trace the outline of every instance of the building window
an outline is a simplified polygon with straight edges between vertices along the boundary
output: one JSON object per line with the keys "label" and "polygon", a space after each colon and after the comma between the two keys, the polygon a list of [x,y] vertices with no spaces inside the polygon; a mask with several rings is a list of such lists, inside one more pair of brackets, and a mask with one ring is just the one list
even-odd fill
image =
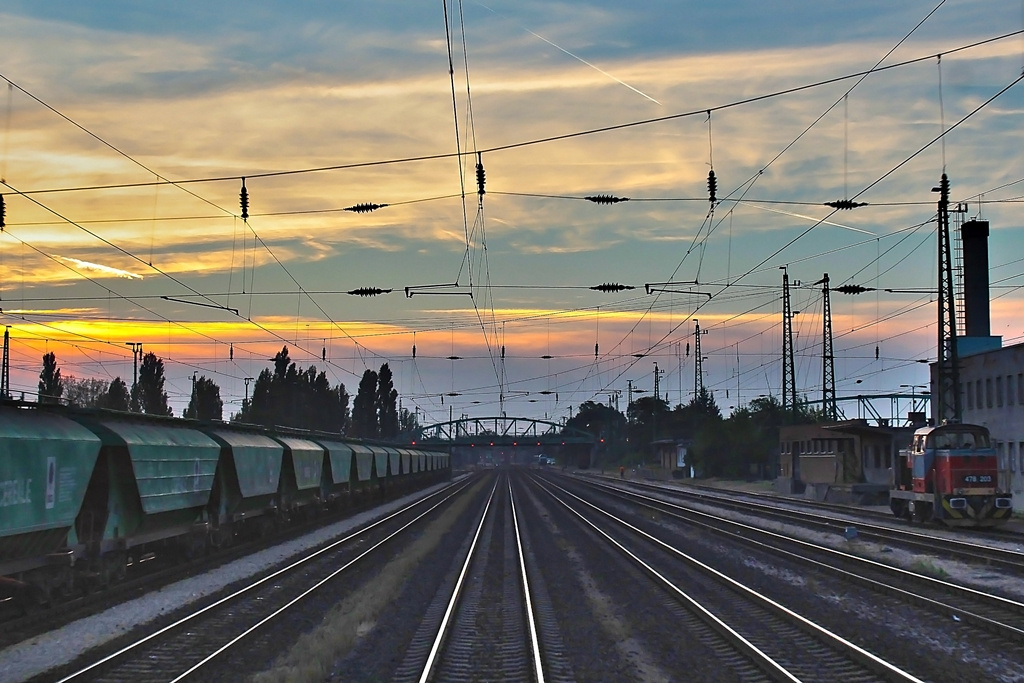
{"label": "building window", "polygon": [[977,409],[982,409],[984,405],[983,400],[983,385],[980,379],[975,382],[976,404]]}
{"label": "building window", "polygon": [[986,399],[985,404],[987,408],[993,408],[993,400],[992,383],[991,378],[985,378],[985,397]]}
{"label": "building window", "polygon": [[973,382],[969,381],[965,384],[966,388],[966,400],[968,410],[973,410],[974,406],[973,386]]}
{"label": "building window", "polygon": [[1017,376],[1017,405],[1024,405],[1024,373],[1019,373]]}
{"label": "building window", "polygon": [[997,407],[1003,407],[1003,387],[1002,376],[996,376],[996,397]]}
{"label": "building window", "polygon": [[1014,376],[1009,374],[1006,378],[1006,393],[1007,403],[1009,406],[1013,406],[1015,401],[1015,397]]}

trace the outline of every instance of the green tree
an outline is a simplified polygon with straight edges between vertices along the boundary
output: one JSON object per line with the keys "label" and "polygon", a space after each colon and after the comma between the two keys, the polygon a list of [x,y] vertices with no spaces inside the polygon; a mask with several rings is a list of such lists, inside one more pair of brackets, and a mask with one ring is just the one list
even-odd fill
{"label": "green tree", "polygon": [[120,377],[116,377],[110,384],[100,407],[110,410],[114,410],[126,412],[130,410],[131,401],[130,392],[126,384]]}
{"label": "green tree", "polygon": [[378,424],[378,433],[381,438],[388,439],[393,439],[398,435],[400,426],[397,404],[398,393],[393,384],[393,376],[388,364],[384,363],[380,368],[378,375],[376,402],[376,408]]}
{"label": "green tree", "polygon": [[64,381],[64,391],[63,395],[68,405],[80,408],[102,408],[107,394],[108,384],[102,380],[94,378],[78,379],[69,375]]}
{"label": "green tree", "polygon": [[379,434],[379,425],[377,417],[377,398],[378,376],[376,372],[371,369],[367,368],[362,376],[353,405],[351,425],[352,436],[363,438],[377,438]]}
{"label": "green tree", "polygon": [[172,410],[168,404],[168,397],[164,389],[165,382],[163,361],[154,353],[150,352],[144,355],[139,371],[138,383],[134,389],[132,399],[135,406],[144,414],[167,416],[172,415]]}
{"label": "green tree", "polygon": [[43,356],[43,367],[39,376],[38,391],[38,402],[53,404],[60,403],[64,390],[64,384],[62,379],[60,370],[57,366],[55,353],[49,352]]}
{"label": "green tree", "polygon": [[399,430],[398,435],[401,439],[409,441],[417,441],[421,438],[422,430],[417,414],[406,409],[400,409],[398,418],[399,424]]}
{"label": "green tree", "polygon": [[241,412],[231,418],[235,421],[271,426],[276,425],[343,433],[348,429],[349,396],[343,384],[332,388],[325,372],[318,373],[314,365],[302,370],[290,360],[286,345],[272,360],[275,368],[263,370],[256,379],[251,399],[243,404]]}
{"label": "green tree", "polygon": [[222,420],[223,410],[223,402],[221,398],[219,386],[207,377],[203,376],[196,380],[190,401],[183,414],[185,418],[204,420]]}
{"label": "green tree", "polygon": [[590,433],[598,440],[599,445],[595,464],[620,461],[623,454],[623,449],[627,432],[626,427],[626,418],[621,412],[609,406],[591,401],[586,401],[580,405],[576,414],[566,422],[566,427],[576,429]]}
{"label": "green tree", "polygon": [[668,419],[669,415],[668,405],[663,399],[656,397],[644,397],[634,401],[627,409],[628,425],[628,437],[632,451],[641,454],[641,458],[650,451],[651,442],[658,440],[671,431],[671,426]]}

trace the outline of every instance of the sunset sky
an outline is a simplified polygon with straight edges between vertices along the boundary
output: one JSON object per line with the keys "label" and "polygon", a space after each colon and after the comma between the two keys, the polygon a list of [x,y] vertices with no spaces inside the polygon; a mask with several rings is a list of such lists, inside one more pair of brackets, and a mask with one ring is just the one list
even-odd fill
{"label": "sunset sky", "polygon": [[[314,365],[354,394],[364,369],[390,363],[404,406],[428,424],[463,415],[565,418],[585,400],[626,403],[627,384],[651,392],[657,364],[662,392],[673,406],[694,395],[695,322],[699,320],[705,382],[725,414],[759,396],[781,392],[782,266],[792,282],[798,392],[821,398],[822,296],[818,280],[900,291],[831,296],[838,395],[908,393],[924,383],[937,346],[936,186],[944,168],[952,184],[951,200],[991,224],[992,333],[1008,344],[1024,341],[1024,109],[1024,4],[1019,0],[808,2],[408,2],[47,2],[7,0],[0,17],[0,184],[7,224],[0,236],[0,322],[11,327],[11,391],[34,401],[43,353],[54,352],[64,377],[132,380],[132,341],[163,359],[174,414],[187,406],[194,374],[219,385],[227,417],[240,407],[247,385],[285,345],[301,368]],[[868,205],[837,213],[823,203],[846,198]],[[239,217],[242,177],[249,195],[249,221]],[[485,195],[477,195],[477,152],[486,173]],[[717,203],[709,202],[707,179],[712,168],[718,180]],[[360,287],[394,291],[370,298],[346,294]],[[607,283],[633,287],[613,293],[589,289]],[[630,198],[617,204],[586,201],[586,196]],[[344,210],[366,204],[388,205],[370,213]],[[852,402],[839,404],[849,418],[859,416]]]}

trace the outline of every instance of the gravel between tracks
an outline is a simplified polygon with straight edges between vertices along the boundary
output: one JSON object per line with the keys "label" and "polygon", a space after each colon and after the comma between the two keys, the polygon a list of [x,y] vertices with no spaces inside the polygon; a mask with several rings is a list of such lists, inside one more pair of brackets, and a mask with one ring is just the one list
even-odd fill
{"label": "gravel between tracks", "polygon": [[7,683],[27,680],[70,662],[93,648],[101,646],[127,634],[138,627],[168,616],[178,610],[223,590],[235,582],[242,581],[282,563],[294,556],[397,509],[413,500],[440,489],[444,485],[438,485],[355,515],[298,538],[219,567],[214,570],[170,585],[56,630],[33,638],[0,651],[0,681]]}

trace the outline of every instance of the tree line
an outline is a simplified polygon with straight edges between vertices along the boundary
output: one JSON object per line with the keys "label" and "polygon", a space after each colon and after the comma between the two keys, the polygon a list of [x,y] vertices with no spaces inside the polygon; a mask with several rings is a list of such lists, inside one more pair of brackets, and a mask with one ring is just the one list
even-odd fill
{"label": "tree line", "polygon": [[780,426],[784,424],[803,424],[824,421],[824,414],[801,404],[792,409],[784,409],[775,396],[758,397],[725,419],[711,392],[704,388],[687,403],[670,408],[666,401],[657,397],[644,397],[631,402],[625,414],[614,408],[590,401],[581,404],[577,413],[566,422],[566,426],[588,432],[598,439],[597,465],[613,466],[622,463],[645,464],[652,450],[651,443],[661,440],[686,442],[688,463],[696,469],[698,476],[738,478],[768,475],[773,452],[777,451]]}
{"label": "tree line", "polygon": [[[366,369],[361,379],[355,399],[350,407],[350,397],[343,383],[332,386],[325,372],[313,366],[303,369],[291,360],[286,346],[272,359],[273,367],[264,369],[256,379],[251,397],[245,397],[240,411],[229,418],[234,422],[332,432],[360,438],[393,440],[401,438],[418,439],[420,428],[417,415],[398,407],[398,395],[389,366],[384,362],[377,371]],[[163,360],[152,352],[145,354],[131,388],[119,376],[108,382],[93,378],[82,379],[62,376],[55,354],[51,352],[44,355],[38,386],[38,402],[43,403],[62,403],[81,408],[96,408],[165,416],[172,416],[166,391]],[[211,379],[196,373],[189,403],[181,417],[202,420],[223,420],[223,403],[218,385]]]}

